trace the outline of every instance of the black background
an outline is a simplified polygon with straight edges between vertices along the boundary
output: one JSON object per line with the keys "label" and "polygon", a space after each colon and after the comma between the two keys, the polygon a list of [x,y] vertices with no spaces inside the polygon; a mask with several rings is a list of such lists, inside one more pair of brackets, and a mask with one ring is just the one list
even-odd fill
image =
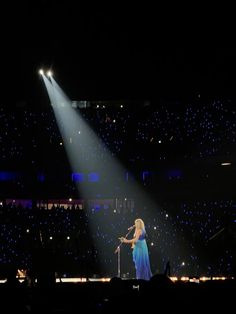
{"label": "black background", "polygon": [[234,41],[234,20],[230,15],[231,9],[219,7],[217,12],[215,7],[208,10],[204,7],[197,6],[187,7],[174,7],[170,4],[168,8],[161,8],[156,5],[149,6],[142,3],[131,6],[119,4],[107,4],[103,9],[100,4],[91,4],[89,8],[74,1],[39,0],[34,2],[30,1],[10,2],[2,8],[1,30],[2,36],[2,70],[3,78],[2,99],[13,104],[21,102],[30,102],[34,104],[39,104],[45,101],[46,97],[43,85],[37,72],[41,67],[50,68],[54,71],[56,79],[71,99],[156,99],[162,97],[184,98],[195,96],[199,94],[211,97],[222,97],[235,96],[235,71],[236,67]]}

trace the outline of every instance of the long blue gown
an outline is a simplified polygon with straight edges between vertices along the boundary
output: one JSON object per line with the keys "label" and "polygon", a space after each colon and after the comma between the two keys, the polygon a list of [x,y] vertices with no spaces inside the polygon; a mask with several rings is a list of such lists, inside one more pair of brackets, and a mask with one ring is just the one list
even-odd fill
{"label": "long blue gown", "polygon": [[133,250],[133,260],[135,264],[136,274],[136,279],[140,279],[149,280],[152,276],[152,274],[150,266],[149,256],[147,244],[145,239],[146,235],[146,234],[145,230],[142,230],[142,232],[138,240],[135,244],[135,246]]}

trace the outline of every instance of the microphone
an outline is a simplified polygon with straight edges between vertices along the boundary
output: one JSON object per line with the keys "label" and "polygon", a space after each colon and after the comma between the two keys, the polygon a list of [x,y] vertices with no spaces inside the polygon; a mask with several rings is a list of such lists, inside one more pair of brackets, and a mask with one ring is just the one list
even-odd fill
{"label": "microphone", "polygon": [[127,229],[129,230],[133,230],[131,229],[135,228],[135,225],[132,226]]}

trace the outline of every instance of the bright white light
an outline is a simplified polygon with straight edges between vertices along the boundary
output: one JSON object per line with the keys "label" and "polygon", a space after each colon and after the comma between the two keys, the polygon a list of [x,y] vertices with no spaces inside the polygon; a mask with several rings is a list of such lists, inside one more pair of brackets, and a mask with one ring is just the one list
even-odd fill
{"label": "bright white light", "polygon": [[29,229],[27,229],[26,232],[29,233]]}
{"label": "bright white light", "polygon": [[229,162],[224,162],[220,164],[223,166],[230,166],[232,164]]}
{"label": "bright white light", "polygon": [[70,238],[70,236],[67,236],[67,240],[71,239]]}
{"label": "bright white light", "polygon": [[54,238],[51,236],[48,238],[51,240]]}
{"label": "bright white light", "polygon": [[154,244],[155,243],[151,242],[151,246],[154,246]]}
{"label": "bright white light", "polygon": [[161,141],[161,140],[159,140],[158,142],[160,145]]}
{"label": "bright white light", "polygon": [[156,228],[158,227],[154,226],[154,230],[158,229]]}
{"label": "bright white light", "polygon": [[181,266],[185,266],[185,262],[183,262],[182,261]]}
{"label": "bright white light", "polygon": [[50,71],[47,71],[47,75],[48,77],[52,77],[53,74],[52,71],[48,70]]}
{"label": "bright white light", "polygon": [[168,214],[166,214],[165,217],[168,218]]}
{"label": "bright white light", "polygon": [[69,202],[73,201],[72,200],[72,198],[69,198]]}
{"label": "bright white light", "polygon": [[44,73],[43,69],[40,69],[39,72],[40,75],[44,75]]}

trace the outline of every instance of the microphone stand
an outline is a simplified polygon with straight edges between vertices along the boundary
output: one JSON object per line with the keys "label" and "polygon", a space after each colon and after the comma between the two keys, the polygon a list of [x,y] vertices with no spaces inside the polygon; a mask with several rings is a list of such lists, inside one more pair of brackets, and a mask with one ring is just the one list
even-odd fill
{"label": "microphone stand", "polygon": [[[120,277],[121,273],[120,262],[121,262],[120,255],[120,247],[122,246],[123,242],[119,242],[121,243],[119,244],[114,252],[116,254],[117,252],[117,262],[118,262],[117,264],[118,268],[117,277],[121,278]],[[126,235],[125,236],[126,239],[128,236],[134,228],[135,227],[131,228],[130,229]]]}

